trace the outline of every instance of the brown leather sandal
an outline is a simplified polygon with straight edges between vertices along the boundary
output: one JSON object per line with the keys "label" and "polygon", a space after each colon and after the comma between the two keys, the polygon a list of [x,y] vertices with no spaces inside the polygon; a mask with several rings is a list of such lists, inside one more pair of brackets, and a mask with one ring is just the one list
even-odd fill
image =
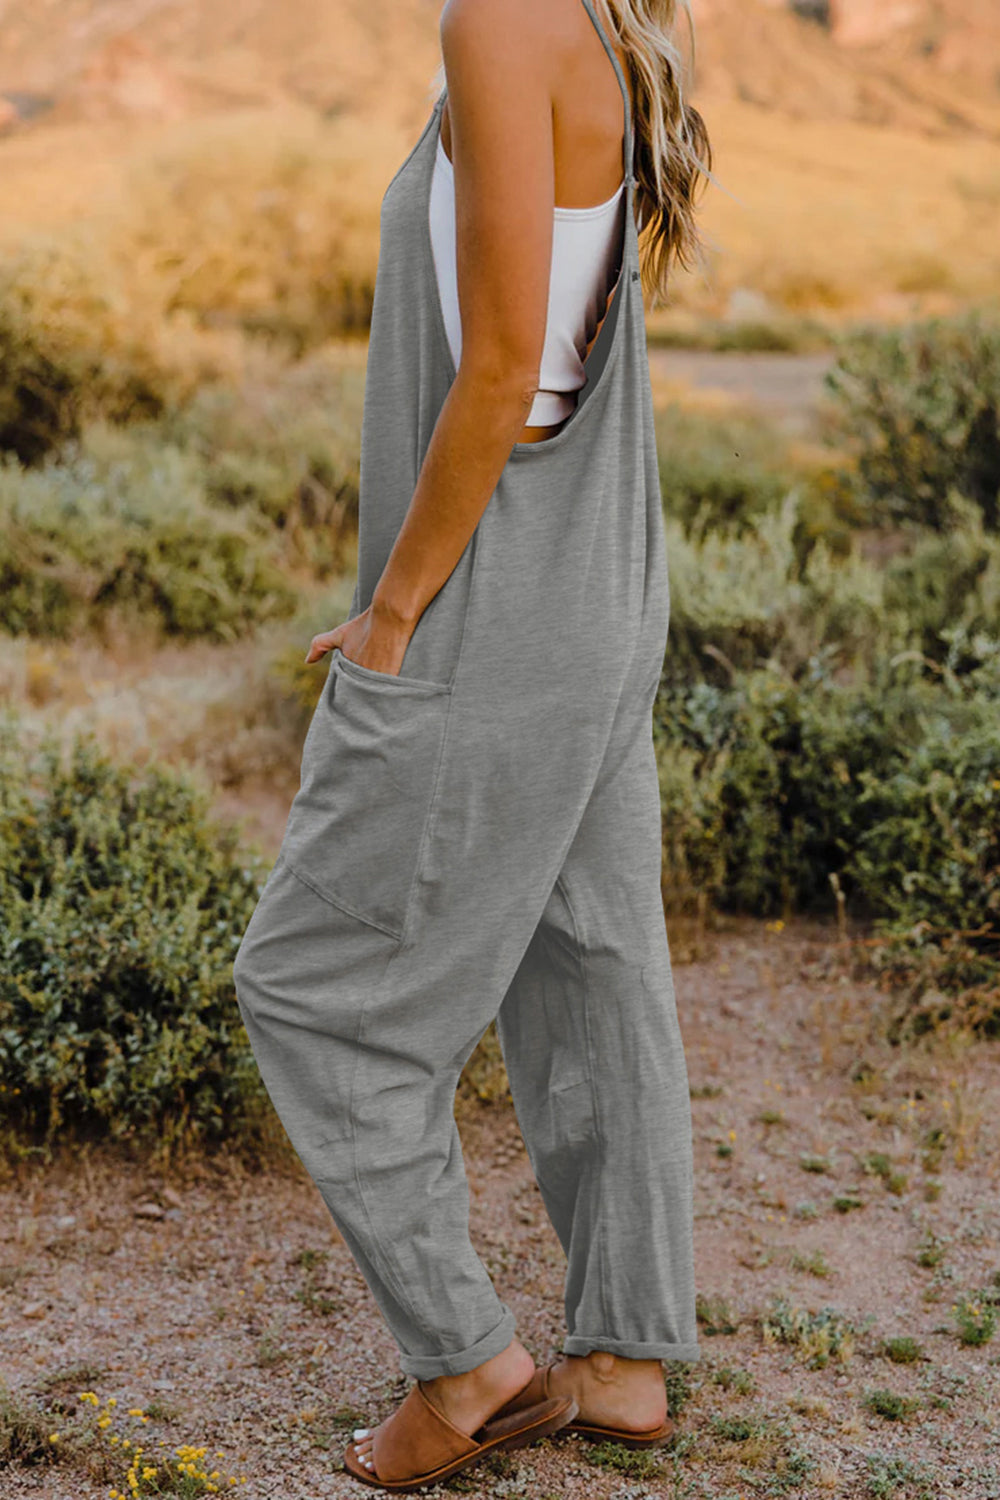
{"label": "brown leather sandal", "polygon": [[546,1397],[525,1403],[512,1413],[506,1407],[470,1435],[461,1431],[430,1401],[418,1379],[387,1424],[374,1430],[371,1448],[374,1471],[361,1462],[353,1442],[347,1446],[343,1466],[351,1476],[367,1485],[397,1492],[410,1492],[438,1482],[466,1469],[491,1452],[514,1450],[557,1431],[577,1414],[579,1407],[572,1397]]}
{"label": "brown leather sandal", "polygon": [[[559,1429],[559,1436],[575,1435],[592,1442],[605,1441],[614,1442],[631,1449],[647,1449],[663,1445],[675,1431],[675,1422],[668,1416],[663,1423],[655,1427],[642,1430],[622,1429],[571,1419]],[[497,1416],[515,1413],[521,1408],[550,1398],[549,1383],[550,1371],[558,1360],[554,1360],[548,1366],[538,1367],[528,1384],[498,1411]]]}

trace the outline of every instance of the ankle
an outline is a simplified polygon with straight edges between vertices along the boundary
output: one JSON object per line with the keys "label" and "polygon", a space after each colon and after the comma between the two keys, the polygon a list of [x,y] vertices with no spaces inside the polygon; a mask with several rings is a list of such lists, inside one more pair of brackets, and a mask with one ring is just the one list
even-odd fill
{"label": "ankle", "polygon": [[627,1358],[604,1350],[592,1350],[580,1358],[581,1364],[585,1363],[590,1375],[602,1384],[615,1384],[626,1380],[638,1378],[638,1373],[641,1369],[645,1378],[662,1377],[662,1365],[659,1360]]}
{"label": "ankle", "polygon": [[516,1339],[500,1353],[470,1370],[457,1375],[444,1375],[425,1379],[421,1383],[429,1391],[443,1392],[481,1388],[489,1391],[498,1384],[505,1385],[518,1378],[523,1386],[529,1380],[535,1367],[534,1359],[525,1347]]}
{"label": "ankle", "polygon": [[586,1358],[589,1369],[594,1378],[602,1384],[613,1384],[619,1379],[621,1374],[620,1363],[614,1354],[609,1351],[595,1350],[589,1352]]}

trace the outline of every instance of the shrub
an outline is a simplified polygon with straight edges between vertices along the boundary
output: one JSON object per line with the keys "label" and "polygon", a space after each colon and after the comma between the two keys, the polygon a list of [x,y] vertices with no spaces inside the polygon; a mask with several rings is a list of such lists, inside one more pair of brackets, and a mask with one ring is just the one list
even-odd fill
{"label": "shrub", "polygon": [[864,1405],[873,1413],[891,1421],[905,1421],[920,1408],[920,1399],[882,1388],[876,1388],[865,1393]]}
{"label": "shrub", "polygon": [[347,566],[357,527],[364,372],[364,348],[346,343],[327,346],[293,364],[273,360],[263,372],[250,376],[237,388],[219,382],[205,387],[160,425],[165,438],[198,455],[208,499],[225,508],[256,510],[281,533],[282,552],[291,563],[304,564],[321,577]]}
{"label": "shrub", "polygon": [[866,904],[897,927],[908,929],[928,919],[941,931],[982,929],[982,949],[1000,962],[1000,695],[982,701],[965,727],[956,726],[945,705],[927,714],[922,735],[892,767],[866,768],[859,775],[857,797],[857,835],[846,867]]}
{"label": "shrub", "polygon": [[884,611],[907,621],[911,647],[940,662],[949,652],[948,635],[955,628],[962,628],[970,635],[983,632],[1000,638],[1000,538],[983,530],[979,513],[965,501],[955,502],[962,521],[945,536],[926,534],[919,538],[910,552],[889,561],[883,576]]}
{"label": "shrub", "polygon": [[154,416],[163,409],[164,391],[146,351],[128,335],[120,296],[92,264],[62,247],[36,245],[0,266],[0,449],[14,452],[24,463],[32,463],[64,440],[77,434],[83,417],[101,412],[122,420],[133,415]]}
{"label": "shrub", "polygon": [[[859,774],[869,765],[882,763],[891,743],[882,701],[859,705],[827,679],[803,687],[766,668],[741,678],[726,690],[663,688],[656,712],[664,806],[666,866],[665,884],[669,893],[676,878],[682,888],[692,878],[711,881],[709,896],[725,909],[749,910],[761,915],[829,905],[829,872],[842,870],[854,840],[853,804]],[[686,839],[680,840],[670,821],[678,803],[687,804]]]}
{"label": "shrub", "polygon": [[0,724],[0,1081],[9,1124],[45,1145],[70,1133],[134,1138],[162,1144],[219,1138],[252,1113],[263,1096],[235,999],[231,971],[236,949],[255,905],[263,875],[260,860],[240,854],[233,830],[209,820],[206,794],[172,771],[154,766],[141,772],[112,763],[89,740],[77,738],[64,753],[50,739],[30,748],[21,741],[17,721],[10,716]]}
{"label": "shrub", "polygon": [[741,533],[752,526],[761,516],[776,508],[798,475],[783,440],[772,427],[740,412],[721,416],[670,403],[656,410],[655,425],[661,486],[666,514],[680,525],[686,535],[701,537],[710,532]]}
{"label": "shrub", "polygon": [[366,329],[370,320],[378,251],[379,197],[371,191],[372,176],[384,168],[387,181],[400,144],[396,130],[341,115],[325,119],[311,109],[280,110],[242,110],[181,125],[150,151],[137,155],[123,181],[118,215],[104,231],[122,259],[141,266],[145,282],[156,288],[168,312],[185,311],[207,327],[229,326],[282,339],[297,353],[347,329]]}
{"label": "shrub", "polygon": [[[1000,643],[978,642],[979,666],[934,683],[907,662],[883,664],[868,683],[841,684],[819,665],[798,683],[769,668],[747,674],[728,687],[662,685],[655,716],[665,827],[665,889],[683,891],[700,882],[722,906],[766,914],[791,908],[829,908],[829,874],[839,874],[855,913],[906,929],[926,920],[937,931],[983,929],[979,950],[990,963],[1000,959],[995,932],[1000,925]],[[973,653],[966,637],[954,634],[956,656]]]}
{"label": "shrub", "polygon": [[791,490],[776,508],[739,533],[712,532],[700,538],[687,535],[672,517],[666,522],[671,601],[670,633],[664,668],[669,681],[688,684],[703,679],[720,685],[770,662],[798,680],[817,658],[860,680],[881,663],[906,650],[940,664],[952,655],[951,633],[1000,637],[1000,538],[984,531],[979,513],[966,500],[955,501],[963,523],[945,538],[924,531],[910,549],[881,566],[855,546],[831,546],[825,536],[807,535],[802,522],[811,500],[807,491]]}
{"label": "shrub", "polygon": [[794,490],[784,496],[779,506],[738,535],[712,531],[700,539],[688,537],[673,519],[667,521],[667,551],[670,574],[670,634],[664,668],[670,681],[687,684],[703,679],[722,685],[735,673],[753,670],[770,660],[796,676],[815,655],[832,652],[841,660],[864,663],[874,653],[902,649],[912,636],[906,618],[883,610],[883,580],[877,569],[854,552],[838,559],[823,539],[816,542],[801,563],[797,541],[801,496]]}
{"label": "shrub", "polygon": [[1000,530],[1000,326],[973,312],[955,320],[931,319],[894,329],[866,328],[848,335],[826,382],[839,412],[839,428],[857,453],[856,482],[860,501],[872,524],[881,526],[909,522],[944,530],[953,518],[952,494],[962,495],[980,510],[986,530]]}
{"label": "shrub", "polygon": [[25,471],[13,458],[0,464],[0,627],[8,631],[65,638],[81,626],[98,624],[109,610],[152,618],[166,635],[228,639],[256,621],[287,615],[295,607],[295,594],[276,566],[274,545],[264,527],[214,509],[205,499],[197,461],[178,449],[107,429],[90,429],[87,442],[68,451],[65,462]]}
{"label": "shrub", "polygon": [[825,1306],[816,1312],[795,1306],[781,1294],[773,1296],[771,1308],[760,1317],[760,1326],[765,1343],[778,1342],[792,1346],[797,1357],[813,1369],[824,1368],[833,1358],[842,1364],[848,1363],[853,1353],[855,1337],[863,1330],[837,1309]]}
{"label": "shrub", "polygon": [[37,236],[0,262],[0,451],[13,452],[24,464],[32,464],[79,433],[86,422],[99,418],[120,423],[155,417],[184,399],[203,380],[234,373],[233,348],[219,336],[193,335],[181,319],[169,318],[161,298],[150,288],[142,298],[129,290],[126,275],[105,246],[75,234],[54,242]]}

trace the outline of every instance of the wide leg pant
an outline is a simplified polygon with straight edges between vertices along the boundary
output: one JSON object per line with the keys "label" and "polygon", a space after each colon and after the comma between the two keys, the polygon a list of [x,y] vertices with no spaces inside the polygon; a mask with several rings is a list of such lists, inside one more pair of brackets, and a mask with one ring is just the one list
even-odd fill
{"label": "wide leg pant", "polygon": [[623,698],[585,810],[560,843],[542,817],[514,818],[501,838],[467,840],[467,870],[450,868],[446,901],[428,901],[424,919],[403,939],[337,904],[311,864],[282,849],[239,949],[234,970],[239,1006],[268,1092],[292,1143],[319,1189],[398,1344],[403,1372],[421,1378],[466,1372],[506,1348],[516,1327],[468,1237],[469,1196],[453,1104],[460,1071],[495,1017],[520,1127],[544,1202],[567,1257],[564,1353],[601,1349],[636,1358],[698,1360],[692,1245],[692,1155],[689,1091],[660,894],[660,810],[647,693]]}

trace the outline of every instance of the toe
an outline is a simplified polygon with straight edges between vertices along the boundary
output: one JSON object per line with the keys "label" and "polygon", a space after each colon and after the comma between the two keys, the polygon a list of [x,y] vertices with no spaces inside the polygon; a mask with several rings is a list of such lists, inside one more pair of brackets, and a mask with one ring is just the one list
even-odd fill
{"label": "toe", "polygon": [[364,1438],[369,1435],[370,1429],[366,1428],[356,1428],[353,1432],[353,1437],[356,1441]]}
{"label": "toe", "polygon": [[349,1451],[353,1451],[354,1458],[359,1467],[373,1474],[375,1473],[374,1462],[371,1451],[371,1434],[369,1429],[360,1429],[366,1432],[366,1436],[362,1438],[355,1438],[351,1444]]}

